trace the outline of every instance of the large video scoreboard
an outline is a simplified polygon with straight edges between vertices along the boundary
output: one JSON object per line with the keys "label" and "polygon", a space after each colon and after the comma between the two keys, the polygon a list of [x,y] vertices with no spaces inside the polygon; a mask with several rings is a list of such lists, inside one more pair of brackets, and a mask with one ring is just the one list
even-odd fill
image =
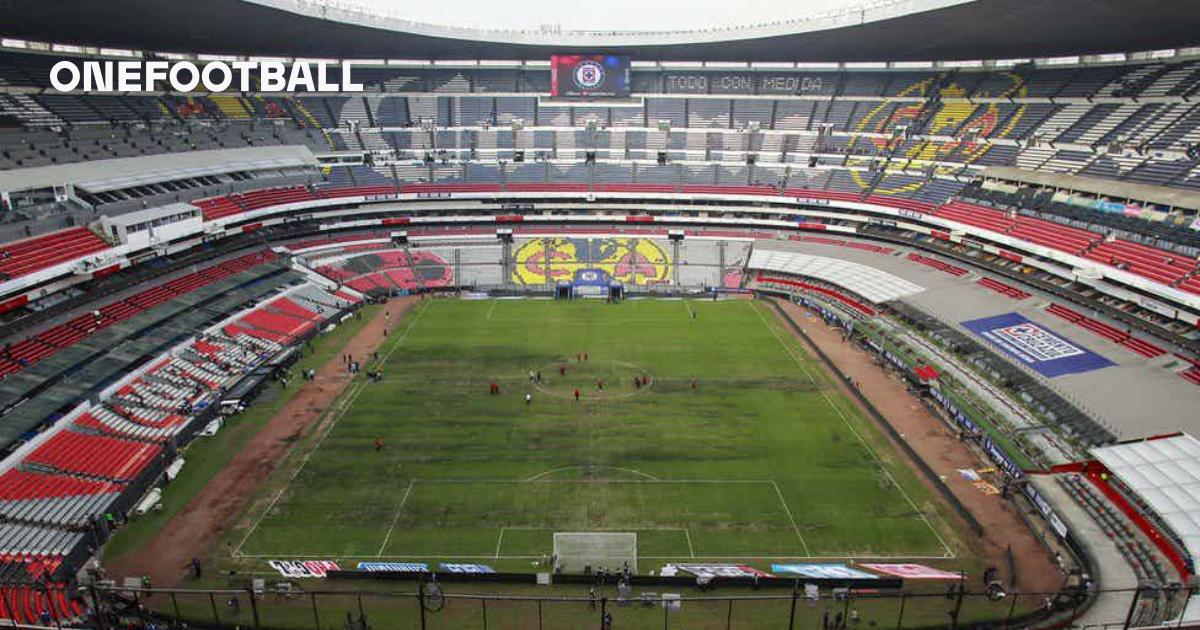
{"label": "large video scoreboard", "polygon": [[626,56],[597,54],[593,55],[551,55],[551,97],[598,97],[627,98],[630,94],[630,58]]}

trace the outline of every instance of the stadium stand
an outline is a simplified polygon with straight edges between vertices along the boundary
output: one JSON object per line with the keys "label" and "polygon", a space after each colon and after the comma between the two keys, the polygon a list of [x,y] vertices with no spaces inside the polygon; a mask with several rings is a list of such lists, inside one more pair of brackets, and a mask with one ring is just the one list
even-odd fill
{"label": "stadium stand", "polygon": [[1051,314],[1075,324],[1147,358],[1152,358],[1166,354],[1165,350],[1147,341],[1137,338],[1110,325],[1088,317],[1062,305],[1054,303],[1048,306],[1046,311]]}
{"label": "stadium stand", "polygon": [[64,262],[74,260],[107,249],[110,245],[88,229],[80,227],[33,238],[0,245],[0,280],[15,278]]}
{"label": "stadium stand", "polygon": [[[149,183],[126,190],[79,190],[72,216],[94,219],[97,209],[167,195],[201,209],[204,233],[172,246],[221,249],[221,238],[254,238],[256,251],[146,288],[93,309],[79,309],[23,339],[7,339],[0,360],[1,403],[8,408],[32,393],[35,401],[26,418],[4,417],[6,442],[27,447],[0,477],[1,583],[53,574],[44,592],[28,586],[8,588],[0,599],[0,616],[18,621],[79,618],[81,611],[57,573],[83,541],[77,529],[138,492],[194,430],[201,405],[366,296],[381,296],[453,286],[448,262],[433,251],[358,240],[390,238],[392,229],[409,229],[412,236],[493,237],[497,224],[535,223],[545,217],[494,208],[497,203],[557,194],[574,203],[590,194],[645,195],[652,209],[603,210],[660,239],[678,221],[689,237],[790,240],[912,261],[961,279],[990,259],[962,262],[936,247],[966,249],[962,237],[993,243],[987,232],[1007,237],[999,258],[1018,265],[1025,256],[1041,265],[1020,271],[1036,279],[1048,264],[1073,274],[1075,265],[1054,253],[1078,257],[1155,282],[1153,298],[1180,292],[1200,295],[1199,247],[1186,208],[1170,223],[1073,207],[1046,190],[993,191],[977,184],[987,166],[1017,166],[1046,173],[1089,175],[1182,191],[1200,189],[1200,110],[1185,99],[1200,92],[1200,66],[1190,62],[1111,64],[1097,67],[903,71],[815,70],[821,98],[669,93],[650,72],[633,71],[645,100],[615,107],[565,107],[541,100],[549,76],[538,70],[367,67],[367,95],[343,96],[33,94],[52,54],[0,52],[0,117],[23,126],[18,132],[0,131],[0,169],[19,169],[228,147],[296,145],[347,159],[338,165],[280,173],[257,184],[244,172]],[[962,349],[1054,419],[1048,425],[1082,444],[1107,444],[1114,435],[1056,392],[940,322],[893,302],[924,288],[850,262],[755,247],[743,266],[757,286],[797,290],[829,300],[866,319],[886,312]],[[94,223],[0,244],[0,281],[14,279],[121,246],[97,234]],[[1162,562],[1094,492],[1071,478],[1059,481],[1118,542],[1141,578],[1165,580]],[[1044,311],[1150,360],[1171,350],[1056,301]],[[3,298],[17,318],[87,289],[61,290],[45,282],[43,295]],[[320,250],[305,260],[319,276],[260,247],[287,236],[291,251]],[[975,283],[1012,300],[1028,300],[1034,293],[983,275]],[[541,234],[613,233],[578,220],[539,229]],[[479,209],[450,210],[432,205],[455,194],[478,195]],[[75,390],[43,390],[28,383],[44,379],[51,388],[68,372],[80,374]],[[714,203],[707,209],[661,207],[675,194]],[[1200,363],[1180,353],[1181,377],[1200,385]],[[741,206],[726,216],[717,211],[715,197],[739,197]],[[398,210],[397,195],[432,204],[420,211]],[[149,266],[154,255],[126,247],[134,266]],[[293,211],[296,203],[330,212],[318,220]],[[923,232],[881,227],[900,216]],[[97,357],[120,343],[130,351],[110,361]],[[1137,298],[1125,298],[1116,308],[1134,311]],[[1128,294],[1129,281],[1106,278]]]}
{"label": "stadium stand", "polygon": [[153,288],[142,291],[124,299],[104,305],[90,313],[83,314],[22,341],[6,344],[0,357],[0,377],[15,373],[48,357],[105,328],[121,322],[167,301],[260,264],[277,259],[274,253],[267,251],[242,256],[175,279]]}

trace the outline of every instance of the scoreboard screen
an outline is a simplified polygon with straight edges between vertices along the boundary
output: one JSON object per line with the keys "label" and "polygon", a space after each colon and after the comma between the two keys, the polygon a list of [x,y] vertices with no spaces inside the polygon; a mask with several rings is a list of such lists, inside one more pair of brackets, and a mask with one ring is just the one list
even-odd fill
{"label": "scoreboard screen", "polygon": [[630,58],[626,56],[595,54],[597,55],[551,55],[551,97],[604,97],[627,98],[630,94]]}

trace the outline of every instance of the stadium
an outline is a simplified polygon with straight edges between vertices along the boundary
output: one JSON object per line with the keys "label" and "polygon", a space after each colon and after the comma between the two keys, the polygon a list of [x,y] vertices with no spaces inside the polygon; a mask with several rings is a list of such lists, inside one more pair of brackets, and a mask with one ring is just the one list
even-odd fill
{"label": "stadium", "polygon": [[23,628],[790,628],[1200,628],[1200,412],[1200,9],[1192,2],[1096,0],[880,0],[710,22],[686,22],[693,5],[648,3],[644,28],[475,25],[448,25],[325,0],[213,0],[197,3],[0,1],[0,624]]}

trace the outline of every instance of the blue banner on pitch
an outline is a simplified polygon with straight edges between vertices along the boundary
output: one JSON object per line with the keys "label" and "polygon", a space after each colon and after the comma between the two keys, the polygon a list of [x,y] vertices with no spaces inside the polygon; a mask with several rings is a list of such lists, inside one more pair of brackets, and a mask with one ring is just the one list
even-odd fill
{"label": "blue banner on pitch", "polygon": [[1000,315],[962,322],[963,326],[1044,376],[1051,377],[1091,371],[1115,365],[1111,361],[1055,334],[1015,312]]}
{"label": "blue banner on pitch", "polygon": [[772,573],[807,577],[817,579],[878,579],[877,575],[863,571],[841,564],[771,564]]}

